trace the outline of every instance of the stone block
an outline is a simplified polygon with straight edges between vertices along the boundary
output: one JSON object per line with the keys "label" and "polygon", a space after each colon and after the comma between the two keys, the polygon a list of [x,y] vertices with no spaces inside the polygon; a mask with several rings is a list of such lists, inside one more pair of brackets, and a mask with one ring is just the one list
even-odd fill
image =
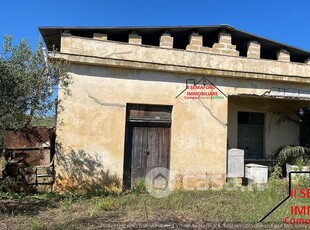
{"label": "stone block", "polygon": [[213,44],[212,48],[217,49],[225,49],[228,47],[224,44],[216,43],[214,44]]}
{"label": "stone block", "polygon": [[108,40],[107,34],[95,33],[93,33],[93,37],[94,39],[103,40]]}
{"label": "stone block", "polygon": [[250,47],[252,49],[259,49],[260,51],[261,46],[259,42],[255,41],[252,41],[248,42],[248,49]]}
{"label": "stone block", "polygon": [[38,177],[37,180],[39,184],[42,183],[52,183],[54,179],[51,175],[50,177]]}
{"label": "stone block", "polygon": [[290,62],[290,53],[286,50],[282,49],[278,51],[277,56],[277,60],[279,61]]}
{"label": "stone block", "polygon": [[129,35],[129,43],[134,44],[142,44],[142,37],[140,36],[136,33],[133,33]]}
{"label": "stone block", "polygon": [[251,52],[250,54],[248,51],[247,56],[248,58],[259,59],[260,58],[260,54],[258,53]]}
{"label": "stone block", "polygon": [[227,45],[223,44],[215,43],[212,48],[211,50],[213,53],[217,53],[222,54],[233,56],[239,56],[239,51],[236,50],[234,45]]}
{"label": "stone block", "polygon": [[250,58],[259,59],[260,57],[260,51],[261,47],[260,43],[259,43],[255,41],[250,41],[248,44],[247,57]]}
{"label": "stone block", "polygon": [[203,42],[202,44],[202,39],[193,38],[192,40],[191,38],[191,42],[190,45],[202,46]]}
{"label": "stone block", "polygon": [[206,52],[212,52],[212,48],[208,47],[207,47],[201,46],[203,47],[200,47],[199,51]]}
{"label": "stone block", "polygon": [[37,169],[37,173],[38,175],[43,174],[53,174],[53,167],[40,167]]}
{"label": "stone block", "polygon": [[200,51],[199,50],[199,46],[191,45],[187,45],[186,50]]}
{"label": "stone block", "polygon": [[193,176],[188,176],[184,177],[183,182],[184,189],[189,190],[202,190],[207,188],[207,185],[205,176],[201,175],[191,175]]}
{"label": "stone block", "polygon": [[236,49],[236,45],[226,45],[226,49],[233,50],[235,51]]}
{"label": "stone block", "polygon": [[222,32],[218,35],[218,43],[223,44],[232,44],[231,41],[231,34]]}
{"label": "stone block", "polygon": [[23,168],[19,168],[20,175],[21,174],[35,174],[36,172],[36,168],[34,167],[27,167]]}
{"label": "stone block", "polygon": [[223,32],[222,31],[219,35],[219,41],[218,43],[214,43],[211,50],[213,53],[217,53],[222,54],[233,56],[239,56],[239,51],[236,50],[236,46],[231,43],[231,34]]}
{"label": "stone block", "polygon": [[207,188],[210,188],[216,190],[222,189],[226,179],[225,176],[225,174],[217,174],[211,173],[206,176],[206,184]]}
{"label": "stone block", "polygon": [[217,53],[217,54],[221,53],[221,50],[216,48],[212,48],[211,51],[213,53]]}
{"label": "stone block", "polygon": [[173,48],[173,38],[174,37],[170,36],[171,35],[166,33],[162,35],[160,39],[160,47],[165,48]]}
{"label": "stone block", "polygon": [[190,36],[190,44],[188,45],[193,45],[202,46],[203,44],[203,36],[198,34],[199,33],[192,33]]}
{"label": "stone block", "polygon": [[222,49],[231,50],[236,50],[236,46],[234,45],[229,44],[225,44],[215,43],[212,48]]}
{"label": "stone block", "polygon": [[221,48],[220,53],[223,54],[231,56],[239,56],[239,51],[226,49],[222,49]]}
{"label": "stone block", "polygon": [[36,175],[34,174],[30,174],[28,175],[24,175],[25,182],[29,184],[35,184],[36,182]]}

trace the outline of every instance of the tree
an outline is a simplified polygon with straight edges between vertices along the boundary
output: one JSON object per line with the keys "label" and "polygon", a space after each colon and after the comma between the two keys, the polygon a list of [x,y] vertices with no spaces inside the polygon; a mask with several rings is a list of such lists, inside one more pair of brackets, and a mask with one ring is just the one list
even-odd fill
{"label": "tree", "polygon": [[43,42],[39,40],[35,50],[32,50],[29,44],[25,38],[17,45],[12,45],[13,37],[5,34],[5,41],[0,54],[0,132],[7,128],[21,128],[29,126],[34,117],[40,117],[55,115],[56,107],[58,101],[52,97],[59,85],[64,88],[65,92],[69,93],[68,86],[71,80],[67,74],[68,64],[65,60],[58,60],[48,61]]}

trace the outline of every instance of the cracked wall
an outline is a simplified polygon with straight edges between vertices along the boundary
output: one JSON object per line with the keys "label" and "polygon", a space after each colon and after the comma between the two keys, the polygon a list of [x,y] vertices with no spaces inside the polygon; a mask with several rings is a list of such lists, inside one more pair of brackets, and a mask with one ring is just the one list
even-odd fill
{"label": "cracked wall", "polygon": [[[231,121],[233,116],[228,117],[228,100],[225,96],[222,100],[200,99],[186,101],[184,92],[179,98],[175,97],[184,89],[186,79],[193,79],[197,81],[203,77],[198,75],[177,74],[142,70],[126,69],[72,64],[70,72],[74,82],[71,87],[72,95],[64,100],[63,105],[65,110],[58,115],[57,142],[62,148],[56,163],[57,178],[56,189],[61,190],[77,186],[76,174],[80,168],[74,167],[69,170],[65,167],[71,165],[84,165],[89,166],[91,170],[83,170],[89,173],[82,174],[79,178],[85,185],[87,181],[92,181],[103,188],[120,190],[122,185],[124,153],[124,146],[126,118],[126,103],[145,104],[172,105],[171,146],[170,158],[171,184],[174,188],[183,187],[189,189],[204,189],[221,186],[225,183],[226,171],[226,161],[227,139],[236,138],[236,134],[229,132],[227,137],[227,120],[232,128],[236,121]],[[289,87],[284,83],[273,83],[261,81],[243,81],[239,79],[230,79],[211,76],[207,78],[228,95],[249,94],[262,95],[272,87]],[[291,84],[288,86],[306,89],[305,85]],[[297,132],[293,131],[287,138],[293,137],[296,143]],[[84,154],[78,159],[73,160],[82,150]],[[102,179],[103,175],[108,178],[108,185]],[[251,108],[236,108],[235,112],[239,109],[251,111]],[[256,105],[255,99],[247,106]],[[270,149],[276,148],[270,140]],[[232,147],[234,141],[230,140],[228,144]],[[58,97],[63,98],[61,89]],[[275,137],[272,133],[271,140]],[[268,108],[262,108],[263,112]],[[290,125],[284,129],[290,129]],[[272,105],[269,110],[273,109]],[[94,165],[90,165],[92,161]]]}
{"label": "cracked wall", "polygon": [[[103,170],[118,178],[122,182],[123,171],[126,103],[172,105],[173,109],[172,113],[170,166],[172,183],[173,188],[177,186],[177,177],[189,176],[200,178],[207,175],[208,180],[214,179],[220,185],[224,183],[226,171],[226,129],[227,99],[217,100],[204,99],[194,100],[185,100],[183,96],[175,98],[185,87],[186,78],[193,78],[193,76],[147,71],[133,70],[81,65],[72,65],[71,75],[74,83],[71,87],[72,95],[64,100],[63,105],[65,110],[58,115],[57,142],[62,148],[61,154],[65,159],[57,158],[56,169],[59,179],[56,188],[63,190],[70,186],[61,182],[62,178],[69,180],[74,177],[74,170],[65,170],[65,166],[69,164],[73,152],[84,151],[90,158],[94,158],[100,163]],[[88,176],[93,179],[101,175],[95,173]],[[60,100],[63,96],[60,90],[59,94]],[[202,76],[196,76],[197,81]]]}

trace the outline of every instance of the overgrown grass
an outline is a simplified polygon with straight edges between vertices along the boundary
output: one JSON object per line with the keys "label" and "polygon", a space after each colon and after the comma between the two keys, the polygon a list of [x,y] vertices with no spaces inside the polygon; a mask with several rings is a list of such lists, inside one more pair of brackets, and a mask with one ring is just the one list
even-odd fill
{"label": "overgrown grass", "polygon": [[[279,180],[273,179],[266,188],[258,188],[254,187],[248,190],[248,187],[234,188],[229,188],[217,191],[208,190],[206,191],[189,191],[179,190],[172,192],[169,196],[162,198],[156,198],[151,196],[142,189],[137,189],[132,192],[126,193],[103,195],[87,195],[69,194],[61,195],[53,193],[47,193],[34,195],[18,194],[20,195],[5,194],[1,194],[0,202],[4,202],[5,205],[9,205],[8,201],[15,203],[37,205],[37,210],[33,212],[20,213],[0,212],[0,223],[3,222],[12,229],[91,229],[100,227],[104,223],[163,223],[167,224],[176,223],[204,223],[208,222],[217,223],[221,222],[229,223],[233,222],[254,224],[280,202],[284,199],[288,192],[287,188],[288,184],[286,180]],[[266,226],[271,223],[283,224],[283,220],[285,216],[290,216],[290,206],[301,205],[310,205],[309,199],[291,198],[267,218],[264,222]],[[34,203],[38,201],[43,203]],[[23,207],[19,207],[21,211]]]}

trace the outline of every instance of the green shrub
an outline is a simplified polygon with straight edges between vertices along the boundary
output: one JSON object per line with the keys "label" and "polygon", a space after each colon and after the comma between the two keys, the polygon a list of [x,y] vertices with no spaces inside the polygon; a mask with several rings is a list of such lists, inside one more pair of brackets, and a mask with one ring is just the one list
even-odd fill
{"label": "green shrub", "polygon": [[275,151],[277,152],[272,153],[270,157],[272,159],[278,160],[280,165],[287,164],[296,164],[300,159],[307,163],[308,162],[310,162],[310,148],[305,147],[301,146],[285,146]]}
{"label": "green shrub", "polygon": [[111,197],[104,197],[106,198],[102,198],[97,201],[95,207],[100,210],[109,211],[113,210],[115,209],[117,205],[115,203],[113,198]]}
{"label": "green shrub", "polygon": [[[294,180],[297,186],[297,187],[301,188],[305,188],[309,187],[309,175],[305,174],[298,174],[294,175]],[[304,166],[306,165],[306,164],[303,159],[302,160],[301,158],[296,161],[297,169],[293,169],[292,171],[302,171]]]}
{"label": "green shrub", "polygon": [[141,179],[135,184],[135,185],[132,189],[131,191],[134,193],[141,194],[143,194],[147,192],[146,189],[145,184],[145,180]]}
{"label": "green shrub", "polygon": [[280,164],[276,164],[273,168],[271,173],[270,180],[276,180],[282,177],[283,176],[282,171],[281,165]]}

